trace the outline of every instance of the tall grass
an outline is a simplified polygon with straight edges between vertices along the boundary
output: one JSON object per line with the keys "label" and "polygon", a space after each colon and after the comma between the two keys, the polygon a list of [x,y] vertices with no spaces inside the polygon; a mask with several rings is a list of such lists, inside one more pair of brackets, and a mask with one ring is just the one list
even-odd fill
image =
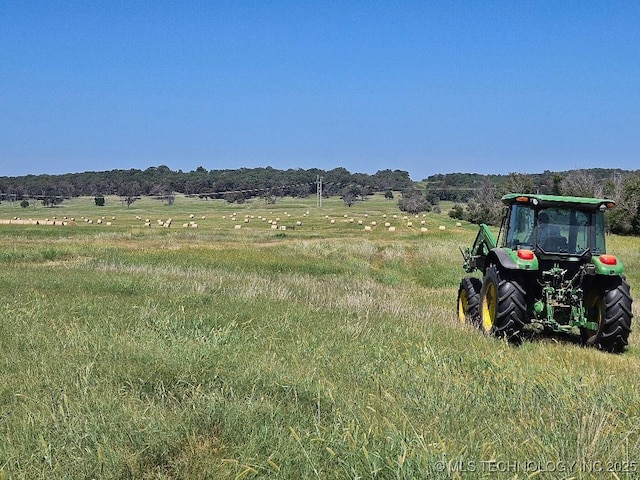
{"label": "tall grass", "polygon": [[[562,339],[540,338],[516,348],[455,323],[456,288],[462,273],[458,249],[474,240],[475,226],[454,227],[445,214],[423,217],[430,230],[425,234],[404,227],[393,235],[381,228],[366,234],[348,217],[404,222],[393,204],[378,198],[349,209],[331,201],[321,213],[302,201],[237,206],[179,198],[175,208],[141,199],[117,226],[126,208],[116,205],[100,211],[116,218],[112,227],[82,224],[72,227],[25,227],[0,225],[0,465],[0,478],[476,478],[491,476],[507,478],[599,478],[603,475],[637,478],[640,453],[639,335],[632,333],[630,348],[622,355],[605,354]],[[609,238],[609,250],[623,259],[634,294],[640,287],[638,239]],[[170,216],[180,222],[191,214],[208,217],[197,229],[144,229],[134,217],[142,212],[152,217]],[[237,209],[237,219],[247,214],[303,220],[302,228],[276,232],[253,219],[237,232],[227,215]],[[94,215],[97,208],[78,199],[65,208],[68,216]]]}

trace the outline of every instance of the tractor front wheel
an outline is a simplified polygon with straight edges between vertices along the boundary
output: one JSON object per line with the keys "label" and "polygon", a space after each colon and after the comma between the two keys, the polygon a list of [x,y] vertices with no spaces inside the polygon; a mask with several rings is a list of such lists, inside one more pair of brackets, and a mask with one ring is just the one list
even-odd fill
{"label": "tractor front wheel", "polygon": [[457,304],[458,318],[460,323],[466,323],[475,326],[479,326],[480,320],[479,306],[480,304],[481,281],[477,278],[471,277],[464,277],[461,281],[459,288]]}
{"label": "tractor front wheel", "polygon": [[526,294],[522,286],[516,281],[502,278],[501,273],[495,265],[490,265],[485,274],[481,291],[480,325],[483,331],[497,337],[504,337],[512,343],[520,343],[522,331],[526,323]]}
{"label": "tractor front wheel", "polygon": [[587,320],[598,325],[596,330],[582,329],[581,336],[584,343],[588,346],[594,346],[602,350],[614,353],[621,353],[628,343],[628,337],[631,331],[632,309],[632,303],[629,284],[621,277],[614,277],[609,285],[603,288],[589,290],[585,295],[585,304]]}

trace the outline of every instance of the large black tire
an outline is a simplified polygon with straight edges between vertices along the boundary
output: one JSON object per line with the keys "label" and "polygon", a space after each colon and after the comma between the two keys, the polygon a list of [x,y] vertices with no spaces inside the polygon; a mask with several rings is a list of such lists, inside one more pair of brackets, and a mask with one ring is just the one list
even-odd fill
{"label": "large black tire", "polygon": [[470,277],[463,277],[460,283],[458,294],[457,305],[458,318],[460,323],[466,323],[478,327],[480,323],[480,312],[479,308],[480,304],[480,295],[482,284],[478,278]]}
{"label": "large black tire", "polygon": [[492,264],[486,269],[481,292],[480,327],[487,333],[500,338],[504,337],[510,342],[516,344],[521,343],[522,331],[527,322],[526,311],[526,294],[524,288],[514,279],[503,279],[498,267]]}
{"label": "large black tire", "polygon": [[598,288],[590,289],[585,295],[585,305],[587,320],[598,324],[597,330],[582,329],[581,334],[583,342],[588,346],[593,346],[608,352],[621,353],[628,344],[628,338],[631,331],[632,311],[632,301],[629,285],[623,277],[613,277],[607,284]]}

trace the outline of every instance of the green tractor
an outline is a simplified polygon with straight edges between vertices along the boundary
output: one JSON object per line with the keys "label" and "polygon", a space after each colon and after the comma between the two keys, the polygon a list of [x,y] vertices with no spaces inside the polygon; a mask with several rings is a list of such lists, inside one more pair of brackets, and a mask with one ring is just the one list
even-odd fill
{"label": "green tractor", "polygon": [[509,194],[501,198],[506,207],[497,240],[486,225],[482,224],[472,247],[462,250],[464,270],[468,273],[478,271],[482,273],[482,279],[469,276],[462,278],[458,295],[458,317],[460,321],[474,325],[489,334],[506,339],[517,345],[529,333],[542,330],[559,333],[580,335],[582,343],[610,352],[622,352],[628,343],[632,318],[632,300],[629,286],[623,274],[623,265],[619,259],[606,253],[604,211],[615,206],[612,200],[532,194]]}

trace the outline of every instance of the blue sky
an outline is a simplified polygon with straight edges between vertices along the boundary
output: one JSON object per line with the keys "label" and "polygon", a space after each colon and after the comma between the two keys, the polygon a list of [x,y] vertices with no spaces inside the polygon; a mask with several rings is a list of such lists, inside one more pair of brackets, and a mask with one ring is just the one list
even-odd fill
{"label": "blue sky", "polygon": [[640,2],[540,1],[240,1],[56,1],[0,0],[0,176],[98,171],[166,165],[173,170],[214,169],[249,167],[346,169],[370,174],[385,168],[407,170],[415,181],[436,173],[463,172],[494,173],[554,171],[596,167],[640,170]]}

